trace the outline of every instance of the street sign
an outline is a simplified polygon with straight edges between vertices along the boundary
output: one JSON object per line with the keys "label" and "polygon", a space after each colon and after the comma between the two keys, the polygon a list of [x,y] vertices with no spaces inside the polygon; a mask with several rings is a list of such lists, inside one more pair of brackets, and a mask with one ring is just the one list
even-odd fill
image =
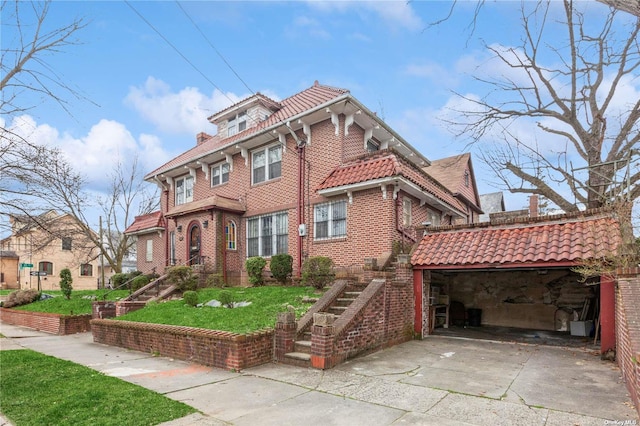
{"label": "street sign", "polygon": [[30,274],[32,276],[45,276],[48,274],[44,271],[31,271]]}
{"label": "street sign", "polygon": [[24,268],[33,268],[33,264],[27,263],[20,263],[20,267],[21,269]]}

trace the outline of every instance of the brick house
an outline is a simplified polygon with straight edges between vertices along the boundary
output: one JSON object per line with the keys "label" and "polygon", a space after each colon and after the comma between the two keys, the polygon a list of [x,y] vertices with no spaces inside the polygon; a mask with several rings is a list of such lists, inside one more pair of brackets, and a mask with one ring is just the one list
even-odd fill
{"label": "brick house", "polygon": [[[0,241],[0,249],[4,252],[9,251],[15,253],[20,264],[28,264],[34,267],[18,268],[16,281],[12,283],[7,282],[7,287],[26,289],[31,288],[38,289],[38,280],[40,280],[40,290],[59,290],[59,274],[62,269],[69,268],[72,274],[72,287],[77,290],[98,288],[98,279],[102,276],[98,248],[78,230],[73,218],[69,215],[50,210],[34,218],[10,216],[11,235]],[[105,273],[108,278],[111,274],[110,267],[106,266]],[[42,276],[32,276],[30,272],[42,272]]]}
{"label": "brick house", "polygon": [[278,253],[288,253],[294,257],[294,274],[298,276],[304,259],[311,256],[330,256],[338,267],[361,266],[364,258],[376,258],[379,264],[386,264],[400,251],[405,251],[420,239],[415,226],[476,222],[481,212],[470,157],[464,155],[438,175],[450,175],[454,191],[436,179],[432,163],[346,90],[316,84],[279,102],[258,93],[209,117],[209,122],[218,127],[215,135],[198,133],[194,147],[147,174],[144,179],[161,187],[161,211],[138,217],[125,232],[137,236],[138,269],[145,272],[175,264],[204,264],[230,284],[246,283],[244,261],[251,256],[269,257]]}

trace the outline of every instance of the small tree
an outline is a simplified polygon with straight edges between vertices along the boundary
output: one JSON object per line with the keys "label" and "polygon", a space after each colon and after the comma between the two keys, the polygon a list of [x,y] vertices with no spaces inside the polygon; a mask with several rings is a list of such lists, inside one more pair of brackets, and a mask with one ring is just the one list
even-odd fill
{"label": "small tree", "polygon": [[335,273],[333,271],[333,260],[328,257],[319,256],[308,258],[304,263],[302,269],[302,285],[310,285],[318,290],[322,290],[327,285],[333,281],[335,277]]}
{"label": "small tree", "polygon": [[266,265],[266,260],[259,256],[254,256],[256,257],[251,257],[246,260],[245,265],[249,278],[250,283],[255,286],[259,286],[263,285],[264,281],[263,276],[263,270]]}
{"label": "small tree", "polygon": [[293,271],[293,257],[288,254],[278,254],[271,257],[270,269],[273,276],[276,280],[282,284],[285,284],[287,280]]}
{"label": "small tree", "polygon": [[72,278],[71,271],[67,268],[63,268],[60,273],[60,281],[59,285],[62,292],[66,299],[70,299],[72,290]]}

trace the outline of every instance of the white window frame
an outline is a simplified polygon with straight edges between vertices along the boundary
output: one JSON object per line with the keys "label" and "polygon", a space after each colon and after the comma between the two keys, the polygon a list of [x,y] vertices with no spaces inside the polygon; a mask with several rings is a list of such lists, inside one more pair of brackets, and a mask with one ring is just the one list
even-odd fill
{"label": "white window frame", "polygon": [[227,137],[232,136],[243,131],[247,129],[247,111],[241,111],[233,117],[228,120],[227,125]]}
{"label": "white window frame", "polygon": [[[338,200],[314,205],[314,239],[319,240],[324,240],[336,238],[343,238],[347,236],[347,200]],[[319,236],[319,224],[323,223],[327,222],[326,235]],[[335,217],[341,211],[337,207],[337,205],[342,205],[342,211],[344,211],[344,217]],[[320,219],[325,219],[322,215],[321,210],[326,209],[326,220],[317,220]]]}
{"label": "white window frame", "polygon": [[[282,155],[283,151],[281,143],[276,143],[264,147],[260,149],[252,151],[251,156],[252,161],[251,174],[251,178],[252,184],[256,184],[265,182],[282,177]],[[262,180],[256,181],[255,177],[256,163],[256,156],[263,153],[264,157],[264,165],[260,166],[260,168],[264,167],[264,179]],[[279,150],[279,161],[272,161],[269,154],[274,151]],[[277,175],[270,170],[270,166],[280,162],[279,172]]]}
{"label": "white window frame", "polygon": [[153,241],[152,239],[148,239],[147,241],[146,239],[146,252],[145,254],[147,263],[148,262],[152,262],[153,260]]}
{"label": "white window frame", "polygon": [[[266,257],[270,257],[276,254],[288,253],[288,214],[286,210],[274,213],[247,218],[246,223],[246,237],[247,257],[259,256]],[[257,250],[253,248],[257,243]]]}
{"label": "white window frame", "polygon": [[[175,205],[181,205],[193,201],[194,183],[193,176],[188,175],[181,178],[175,180]],[[181,188],[179,191],[179,187]]]}
{"label": "white window frame", "polygon": [[[217,164],[216,164],[211,167],[211,185],[212,187],[221,185],[229,181],[230,165],[228,162],[222,162]],[[216,177],[220,178],[218,183],[214,183],[214,178]]]}
{"label": "white window frame", "polygon": [[410,198],[404,197],[403,200],[403,227],[410,227],[412,224],[412,202]]}

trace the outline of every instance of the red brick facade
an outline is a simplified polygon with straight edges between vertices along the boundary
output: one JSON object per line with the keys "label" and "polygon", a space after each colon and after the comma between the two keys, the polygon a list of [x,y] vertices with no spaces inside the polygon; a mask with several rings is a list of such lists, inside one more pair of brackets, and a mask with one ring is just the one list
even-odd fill
{"label": "red brick facade", "polygon": [[[330,256],[338,267],[360,266],[365,258],[388,257],[401,242],[409,246],[419,238],[415,228],[432,217],[451,222],[454,216],[464,221],[469,221],[468,211],[453,194],[426,174],[422,168],[428,166],[428,161],[372,114],[354,106],[358,103],[345,90],[316,85],[279,103],[281,109],[261,122],[248,124],[248,128],[240,134],[227,137],[225,116],[230,112],[224,110],[212,119],[222,134],[211,136],[200,134],[197,146],[147,175],[146,179],[162,186],[161,213],[164,219],[164,232],[145,234],[135,227],[138,238],[138,268],[145,273],[156,267],[156,272],[173,263],[186,264],[193,255],[192,230],[195,225],[200,232],[196,253],[211,272],[221,275],[228,284],[246,284],[244,264],[248,254],[247,219],[281,212],[287,215],[287,252],[294,257],[294,276],[298,276],[304,259],[311,256]],[[327,238],[316,238],[314,226],[315,205],[342,200],[346,203],[346,234]],[[397,172],[382,179],[361,178],[354,163],[377,153],[383,155],[387,152],[394,156]],[[280,171],[260,183],[253,183],[253,153],[271,148],[281,150]],[[351,166],[350,180],[342,186],[320,193],[319,188],[331,173],[348,162]],[[184,179],[193,179],[193,200],[176,206],[176,187]],[[213,169],[228,162],[228,181],[212,183]],[[237,233],[235,247],[228,247],[224,228],[232,220]],[[403,222],[404,199],[411,199],[410,224]],[[146,241],[153,239],[153,260],[146,260]],[[378,143],[374,154],[370,153],[367,141]],[[305,227],[306,235],[299,237],[300,224]],[[289,122],[288,114],[298,119]]]}
{"label": "red brick facade", "polygon": [[0,321],[10,324],[30,328],[36,330],[59,335],[64,335],[73,334],[90,331],[91,314],[81,315],[64,315],[48,313],[31,312],[5,308],[0,308]]}
{"label": "red brick facade", "polygon": [[640,414],[640,312],[637,307],[640,300],[640,267],[632,270],[620,271],[624,273],[619,274],[616,289],[616,316],[615,320],[616,340],[616,360],[621,369],[626,386],[634,402],[636,408]]}

